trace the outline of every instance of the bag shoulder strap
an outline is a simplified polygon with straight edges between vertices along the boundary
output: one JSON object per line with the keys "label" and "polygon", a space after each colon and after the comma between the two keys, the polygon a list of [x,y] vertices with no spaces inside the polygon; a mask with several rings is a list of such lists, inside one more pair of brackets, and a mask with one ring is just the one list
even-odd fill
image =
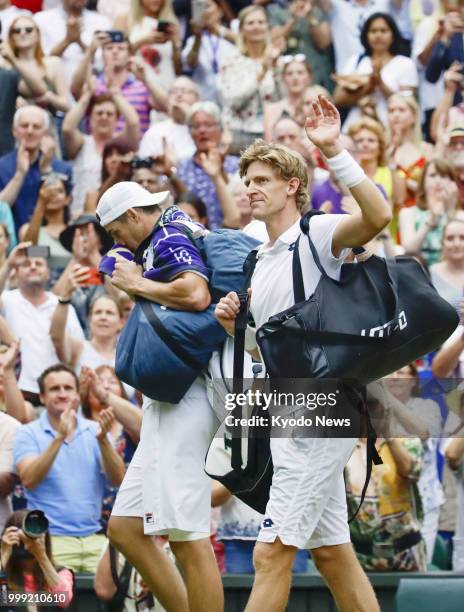
{"label": "bag shoulder strap", "polygon": [[300,223],[300,228],[303,233],[307,235],[308,240],[310,249],[315,263],[318,269],[324,277],[330,278],[326,272],[320,261],[319,255],[311,238],[310,233],[310,221],[312,217],[317,215],[326,214],[321,211],[310,211],[302,217]]}
{"label": "bag shoulder strap", "polygon": [[118,611],[122,609],[122,605],[129,589],[130,578],[133,568],[133,566],[126,560],[123,568],[120,574],[118,574],[116,563],[116,549],[109,543],[110,566],[112,578],[117,590],[115,594],[108,604],[108,609],[111,611]]}

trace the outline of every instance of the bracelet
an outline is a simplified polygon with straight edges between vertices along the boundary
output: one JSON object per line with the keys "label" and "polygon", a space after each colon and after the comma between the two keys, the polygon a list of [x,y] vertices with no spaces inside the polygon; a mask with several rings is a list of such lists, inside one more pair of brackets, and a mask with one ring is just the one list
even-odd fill
{"label": "bracelet", "polygon": [[60,304],[67,305],[71,303],[71,299],[66,299],[59,297],[58,299],[58,303]]}
{"label": "bracelet", "polygon": [[354,187],[362,182],[366,178],[366,174],[359,164],[354,159],[347,150],[344,150],[332,158],[327,158],[327,164],[341,182],[342,182],[349,188]]}

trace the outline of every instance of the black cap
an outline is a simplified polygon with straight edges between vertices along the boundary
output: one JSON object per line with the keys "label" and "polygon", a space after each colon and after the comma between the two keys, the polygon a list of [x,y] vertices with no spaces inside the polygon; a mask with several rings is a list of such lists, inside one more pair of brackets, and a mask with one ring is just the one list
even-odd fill
{"label": "black cap", "polygon": [[100,238],[102,246],[99,253],[104,254],[110,249],[113,244],[113,241],[110,236],[106,231],[99,223],[95,215],[88,214],[82,214],[76,219],[69,223],[69,225],[60,233],[59,240],[63,247],[72,253],[72,245],[76,228],[87,225],[91,222],[94,226],[96,231]]}

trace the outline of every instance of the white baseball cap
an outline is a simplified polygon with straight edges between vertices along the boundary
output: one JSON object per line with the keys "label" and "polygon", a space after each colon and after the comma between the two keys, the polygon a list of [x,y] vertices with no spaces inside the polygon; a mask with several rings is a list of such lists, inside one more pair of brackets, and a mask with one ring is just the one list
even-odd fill
{"label": "white baseball cap", "polygon": [[96,216],[101,226],[105,227],[125,213],[128,209],[156,205],[161,206],[167,204],[172,194],[168,191],[156,193],[151,193],[135,182],[128,181],[124,181],[115,184],[104,192],[98,203],[96,210]]}

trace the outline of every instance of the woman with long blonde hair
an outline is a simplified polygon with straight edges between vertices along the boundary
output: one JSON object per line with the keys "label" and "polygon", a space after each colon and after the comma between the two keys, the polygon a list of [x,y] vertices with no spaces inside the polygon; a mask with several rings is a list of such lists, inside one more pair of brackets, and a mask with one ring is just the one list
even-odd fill
{"label": "woman with long blonde hair", "polygon": [[420,110],[415,97],[404,92],[391,95],[387,102],[390,141],[389,152],[390,160],[399,174],[406,181],[406,198],[403,206],[413,206],[416,202],[416,193],[426,162],[433,156],[433,146],[423,140],[421,131],[420,116]]}
{"label": "woman with long blonde hair", "polygon": [[24,80],[19,83],[19,93],[25,102],[39,105],[48,110],[53,114],[57,111],[67,112],[69,108],[70,96],[69,88],[66,81],[62,60],[56,56],[45,56],[41,44],[40,32],[32,17],[27,15],[21,15],[12,22],[8,32],[8,45],[15,57],[27,63],[43,81],[47,88],[45,94],[39,98],[33,97],[31,92]]}
{"label": "woman with long blonde hair", "polygon": [[140,54],[153,68],[158,75],[159,83],[167,91],[175,79],[176,74],[180,74],[182,70],[180,53],[181,47],[179,24],[172,5],[172,0],[130,0],[129,11],[116,17],[114,28],[124,32],[131,45],[132,51]]}
{"label": "woman with long blonde hair", "polygon": [[222,67],[219,84],[222,97],[224,122],[232,133],[232,152],[236,152],[256,139],[263,136],[264,126],[264,105],[275,100],[279,97],[277,74],[276,73],[277,61],[285,41],[281,41],[279,46],[275,46],[272,42],[266,13],[261,6],[253,5],[242,9],[239,14],[239,34],[237,42],[237,50]]}

